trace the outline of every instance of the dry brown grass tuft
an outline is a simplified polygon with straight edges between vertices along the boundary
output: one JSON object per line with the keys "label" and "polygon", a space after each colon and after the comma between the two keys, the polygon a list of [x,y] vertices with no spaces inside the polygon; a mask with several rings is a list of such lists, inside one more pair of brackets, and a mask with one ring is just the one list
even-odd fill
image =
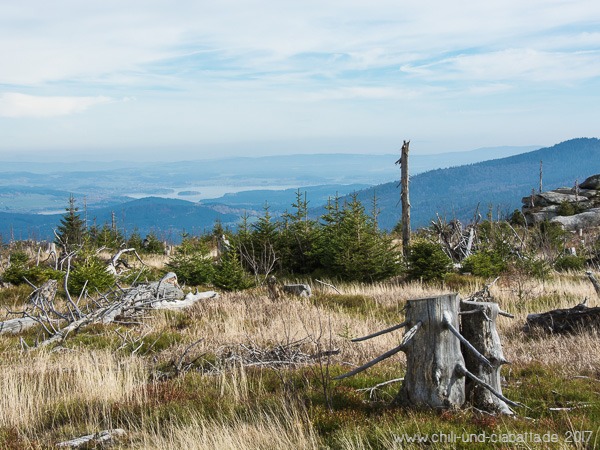
{"label": "dry brown grass tuft", "polygon": [[165,430],[157,426],[153,429],[144,431],[141,440],[141,444],[135,448],[174,450],[184,449],[197,450],[229,449],[246,450],[295,449],[315,449],[322,448],[320,440],[310,421],[306,410],[297,404],[287,404],[283,402],[274,410],[261,410],[255,411],[245,417],[237,416],[226,421],[196,417],[190,420],[185,424],[173,424]]}
{"label": "dry brown grass tuft", "polygon": [[46,414],[51,411],[54,416],[60,409],[65,415],[86,413],[91,421],[94,416],[99,422],[108,418],[102,417],[104,408],[112,403],[122,401],[142,402],[144,398],[143,386],[148,376],[147,370],[143,361],[134,357],[117,357],[105,351],[85,351],[81,352],[59,353],[52,354],[45,352],[22,354],[14,354],[4,357],[0,362],[0,392],[0,427],[15,427],[21,430],[33,430],[47,419]]}

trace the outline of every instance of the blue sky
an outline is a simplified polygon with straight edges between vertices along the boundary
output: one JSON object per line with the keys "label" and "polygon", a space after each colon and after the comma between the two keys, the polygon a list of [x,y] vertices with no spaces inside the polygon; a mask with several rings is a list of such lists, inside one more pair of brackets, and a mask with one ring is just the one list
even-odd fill
{"label": "blue sky", "polygon": [[412,152],[435,153],[505,145],[550,145],[573,137],[599,137],[600,81],[600,2],[587,0],[417,1],[394,0],[294,1],[253,0],[193,1],[120,0],[56,1],[1,2],[0,7],[0,159],[38,158],[42,155],[83,159],[198,159],[233,155],[341,152],[382,154],[396,152],[403,139],[411,139]]}

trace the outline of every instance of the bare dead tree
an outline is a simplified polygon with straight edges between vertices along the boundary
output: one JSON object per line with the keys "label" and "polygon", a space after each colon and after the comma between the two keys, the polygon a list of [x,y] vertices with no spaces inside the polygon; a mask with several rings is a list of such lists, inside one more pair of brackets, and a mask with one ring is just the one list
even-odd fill
{"label": "bare dead tree", "polygon": [[258,249],[255,248],[254,243],[250,242],[250,245],[241,244],[239,249],[242,259],[252,272],[255,278],[256,285],[262,285],[273,271],[279,258],[276,253],[274,246],[268,242],[263,243],[262,248]]}
{"label": "bare dead tree", "polygon": [[404,141],[401,150],[401,158],[395,163],[401,165],[401,177],[400,181],[401,187],[402,219],[402,235],[403,253],[405,257],[407,257],[410,244],[410,235],[411,231],[410,220],[410,211],[409,188],[409,176],[408,157],[410,141]]}
{"label": "bare dead tree", "polygon": [[112,274],[117,275],[117,266],[121,263],[125,262],[120,259],[123,254],[128,253],[133,253],[136,257],[139,262],[144,266],[147,265],[143,261],[135,248],[128,248],[119,250],[116,254],[112,256],[109,262],[107,270]]}

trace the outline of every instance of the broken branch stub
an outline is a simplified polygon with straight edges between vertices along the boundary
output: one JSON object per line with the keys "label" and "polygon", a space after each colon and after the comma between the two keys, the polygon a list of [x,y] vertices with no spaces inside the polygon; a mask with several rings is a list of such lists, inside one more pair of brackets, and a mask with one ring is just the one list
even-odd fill
{"label": "broken branch stub", "polygon": [[407,368],[402,387],[396,399],[399,404],[412,407],[451,408],[460,408],[465,401],[464,378],[455,368],[465,365],[461,351],[460,342],[452,333],[447,325],[449,322],[454,328],[458,328],[458,316],[459,298],[457,294],[449,294],[435,297],[411,300],[407,301],[406,320],[410,329],[406,334],[410,336],[402,347],[407,357]]}

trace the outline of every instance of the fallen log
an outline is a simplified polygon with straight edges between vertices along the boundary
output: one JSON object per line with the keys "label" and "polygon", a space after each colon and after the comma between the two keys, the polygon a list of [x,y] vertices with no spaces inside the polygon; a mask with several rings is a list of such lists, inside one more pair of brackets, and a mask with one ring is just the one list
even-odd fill
{"label": "fallen log", "polygon": [[[185,298],[182,291],[174,282],[164,283],[164,278],[159,282],[137,286],[129,289],[122,298],[112,302],[88,314],[60,329],[55,331],[49,338],[38,345],[43,346],[64,340],[68,335],[86,326],[96,323],[108,324],[113,322],[118,318],[130,318],[141,312],[156,309],[170,309],[175,310],[189,307],[201,299],[214,298],[218,296],[217,292],[211,291],[193,294],[189,293]],[[167,294],[165,297],[159,294]]]}
{"label": "fallen log", "polygon": [[38,324],[38,321],[30,317],[24,317],[22,318],[9,319],[9,320],[0,323],[0,334],[17,334]]}
{"label": "fallen log", "polygon": [[56,280],[50,280],[39,288],[35,288],[29,299],[30,306],[24,311],[10,313],[21,317],[0,322],[0,334],[7,333],[18,333],[36,325],[41,326],[45,335],[45,339],[35,345],[42,347],[62,341],[70,334],[75,333],[82,328],[92,324],[108,324],[117,320],[134,318],[148,310],[159,309],[177,310],[189,307],[201,300],[218,297],[215,291],[188,293],[186,296],[177,283],[177,275],[171,272],[157,282],[139,285],[125,289],[114,290],[90,302],[85,308],[85,314],[78,306],[80,299],[76,303],[72,301],[66,305],[68,311],[60,311],[54,303],[57,286]]}
{"label": "fallen log", "polygon": [[200,300],[214,298],[218,298],[218,293],[214,291],[207,291],[193,294],[192,293],[188,293],[183,300],[164,300],[157,302],[152,303],[152,309],[160,309],[175,310],[187,308],[191,306]]}
{"label": "fallen log", "polygon": [[78,448],[85,446],[87,449],[90,444],[94,444],[94,448],[99,445],[103,447],[108,444],[116,438],[122,437],[127,433],[122,429],[118,428],[116,429],[104,430],[98,433],[83,436],[56,444],[57,447]]}
{"label": "fallen log", "polygon": [[570,309],[557,309],[542,313],[528,314],[524,328],[525,332],[540,328],[548,332],[560,334],[565,333],[576,333],[586,329],[600,328],[600,307],[587,307],[584,302]]}

